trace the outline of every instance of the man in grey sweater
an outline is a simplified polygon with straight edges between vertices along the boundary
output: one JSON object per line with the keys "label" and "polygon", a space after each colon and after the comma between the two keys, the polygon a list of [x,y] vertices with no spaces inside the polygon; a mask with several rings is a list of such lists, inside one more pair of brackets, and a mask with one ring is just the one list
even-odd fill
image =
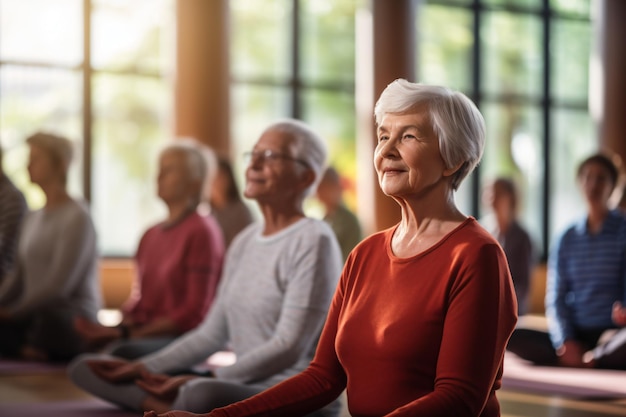
{"label": "man in grey sweater", "polygon": [[[341,269],[341,253],[331,228],[324,222],[305,217],[302,206],[304,199],[314,189],[323,167],[326,155],[325,147],[320,138],[301,122],[286,120],[271,125],[260,137],[249,157],[244,195],[258,202],[264,222],[249,226],[236,237],[227,253],[222,280],[216,302],[201,325],[161,350],[132,362],[101,356],[83,356],[69,367],[69,375],[77,385],[102,398],[129,409],[165,411],[172,408],[203,412],[249,397],[305,369],[311,360]],[[234,364],[216,369],[211,377],[198,378],[187,375],[172,377],[161,375],[184,372],[213,353],[230,348],[238,358]],[[339,408],[334,403],[321,415],[334,415]]]}

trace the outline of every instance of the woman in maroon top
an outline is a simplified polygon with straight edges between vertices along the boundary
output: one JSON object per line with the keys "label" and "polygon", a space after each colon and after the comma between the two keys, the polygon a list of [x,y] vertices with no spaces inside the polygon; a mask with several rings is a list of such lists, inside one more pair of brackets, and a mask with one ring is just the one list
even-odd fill
{"label": "woman in maroon top", "polygon": [[207,154],[208,150],[192,140],[177,140],[164,148],[160,153],[157,186],[158,195],[167,207],[167,218],[147,230],[141,238],[135,258],[137,274],[130,296],[122,307],[123,320],[119,326],[108,327],[82,319],[76,320],[75,327],[92,348],[99,348],[106,345],[113,355],[133,359],[159,349],[180,335],[196,327],[202,320],[213,302],[221,275],[225,246],[219,225],[213,217],[199,214],[197,210],[211,161]]}
{"label": "woman in maroon top", "polygon": [[[396,79],[382,94],[375,108],[378,139],[374,162],[381,190],[400,204],[402,216],[398,225],[366,238],[353,250],[347,260],[313,361],[305,371],[249,399],[210,412],[204,416],[307,416],[334,399],[346,388],[350,415],[355,417],[396,416],[460,417],[465,416],[495,417],[501,415],[495,392],[500,386],[505,347],[516,322],[516,300],[505,256],[497,241],[472,218],[461,213],[454,201],[454,192],[479,161],[483,153],[485,129],[482,115],[466,96],[443,87],[427,86]],[[181,417],[195,414],[172,410],[161,417]]]}

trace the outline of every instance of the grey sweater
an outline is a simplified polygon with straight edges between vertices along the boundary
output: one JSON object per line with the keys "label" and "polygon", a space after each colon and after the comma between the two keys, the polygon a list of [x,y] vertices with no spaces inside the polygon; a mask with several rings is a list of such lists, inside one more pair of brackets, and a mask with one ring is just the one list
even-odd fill
{"label": "grey sweater", "polygon": [[341,253],[335,237],[329,226],[322,221],[306,218],[275,234],[267,237],[261,236],[262,224],[254,224],[246,228],[237,236],[228,250],[222,279],[216,301],[201,324],[165,348],[142,359],[143,363],[155,373],[186,369],[198,363],[219,350],[231,348],[238,358],[235,364],[216,370],[216,378],[235,382],[269,387],[305,369],[313,357],[318,337],[326,317],[329,305],[341,272]]}
{"label": "grey sweater", "polygon": [[21,232],[18,250],[18,264],[13,274],[5,280],[0,288],[0,305],[9,309],[12,314],[17,316],[35,312],[41,308],[54,307],[67,308],[73,312],[94,320],[101,305],[101,296],[97,271],[96,233],[90,216],[85,205],[71,199],[62,205],[51,209],[42,209],[29,213],[25,218]]}

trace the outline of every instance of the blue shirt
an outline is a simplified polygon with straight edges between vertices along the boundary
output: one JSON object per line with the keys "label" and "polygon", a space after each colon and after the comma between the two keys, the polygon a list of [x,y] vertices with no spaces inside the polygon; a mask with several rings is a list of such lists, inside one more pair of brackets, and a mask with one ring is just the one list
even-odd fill
{"label": "blue shirt", "polygon": [[626,269],[625,265],[626,243],[626,217],[618,211],[610,211],[599,233],[591,234],[587,229],[587,216],[571,226],[556,240],[548,261],[548,273],[545,304],[551,339],[554,346],[558,347],[567,339],[574,339],[575,329],[590,330],[601,330],[615,327],[611,318],[612,305],[616,301],[626,302]]}

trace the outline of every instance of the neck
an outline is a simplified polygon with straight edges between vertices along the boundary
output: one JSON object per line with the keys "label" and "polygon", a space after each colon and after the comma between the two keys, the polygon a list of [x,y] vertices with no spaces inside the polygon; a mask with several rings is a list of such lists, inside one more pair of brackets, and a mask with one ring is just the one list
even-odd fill
{"label": "neck", "polygon": [[512,216],[503,213],[495,212],[495,216],[498,227],[499,232],[501,233],[505,233],[510,227],[514,220]]}
{"label": "neck", "polygon": [[46,184],[41,184],[40,186],[46,198],[45,208],[49,208],[48,209],[56,207],[70,200],[70,196],[67,192],[65,185],[59,182],[51,182]]}
{"label": "neck", "polygon": [[599,232],[605,219],[607,218],[610,209],[606,206],[591,206],[588,211],[587,226],[590,232],[594,233]]}
{"label": "neck", "polygon": [[167,204],[168,208],[168,217],[165,222],[167,224],[173,224],[177,222],[182,218],[186,216],[189,212],[195,209],[192,204],[186,201],[182,201],[180,202],[175,202]]}
{"label": "neck", "polygon": [[264,219],[264,225],[263,236],[271,235],[284,229],[305,217],[305,215],[301,204],[281,205],[260,204],[260,208]]}

